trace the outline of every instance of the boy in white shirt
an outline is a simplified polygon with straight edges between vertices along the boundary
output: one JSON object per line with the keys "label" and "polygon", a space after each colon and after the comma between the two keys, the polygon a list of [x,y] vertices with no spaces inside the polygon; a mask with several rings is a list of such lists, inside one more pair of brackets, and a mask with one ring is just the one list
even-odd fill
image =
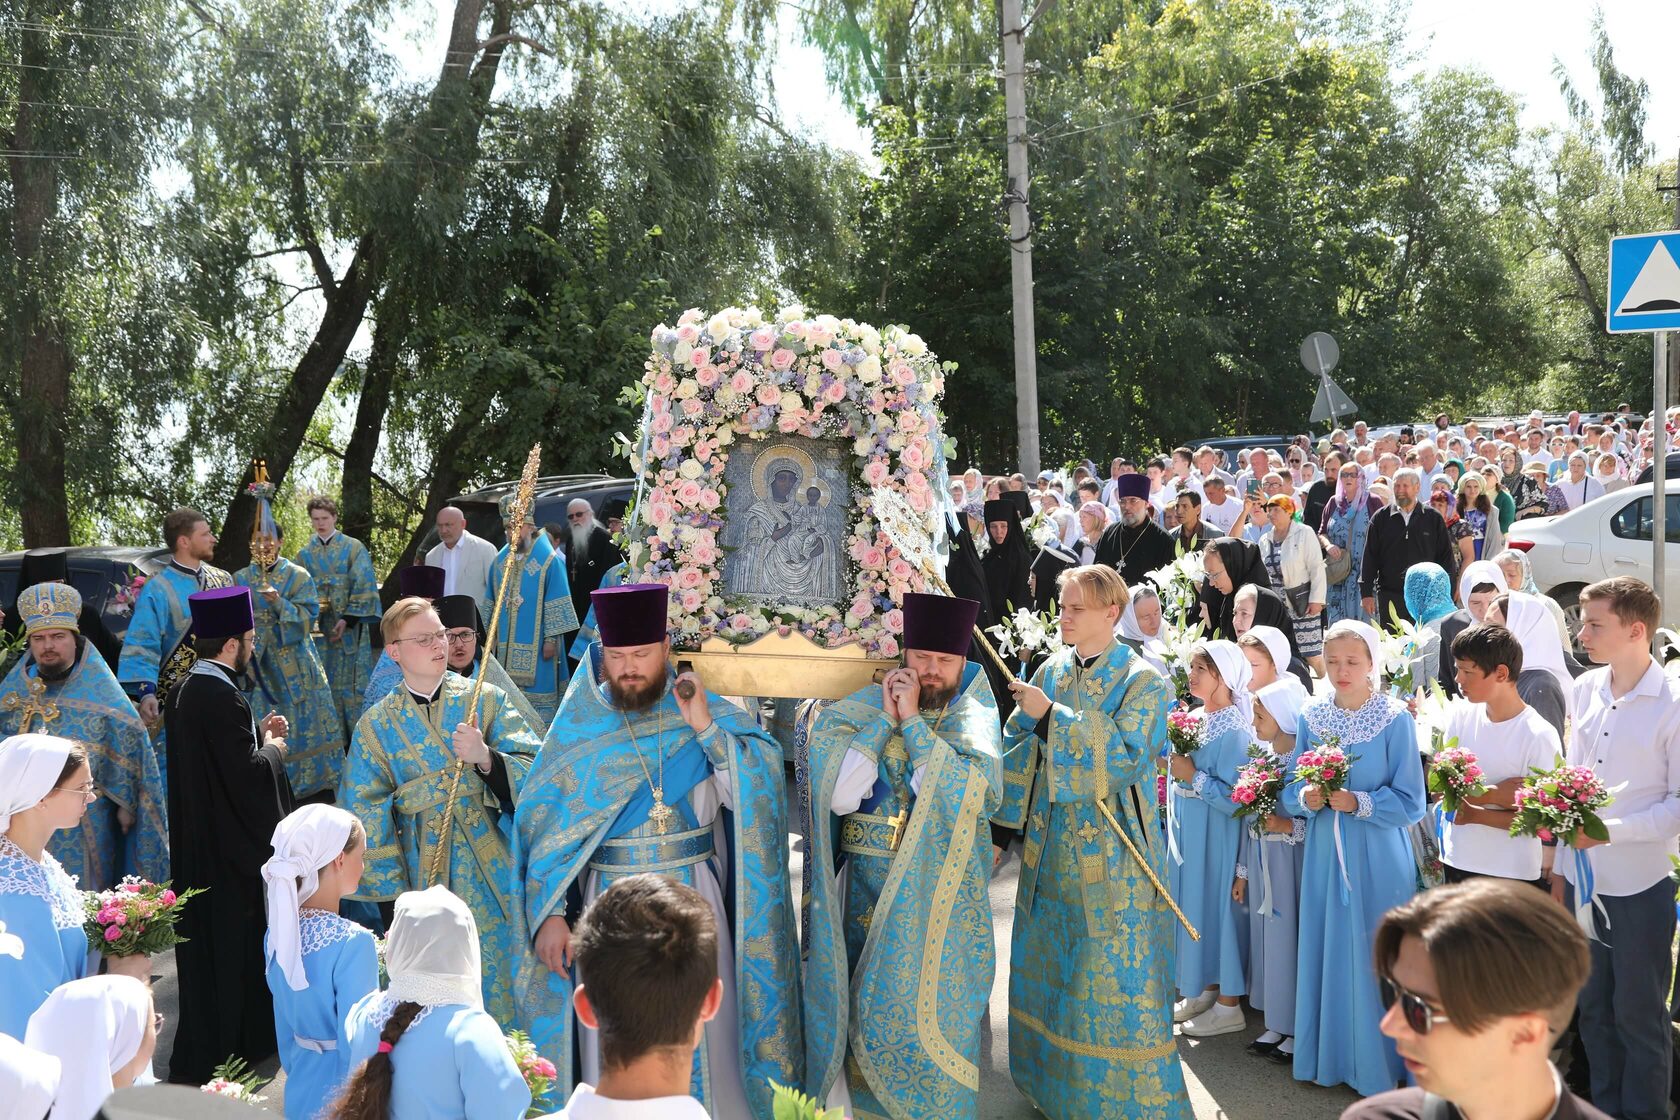
{"label": "boy in white shirt", "polygon": [[[1606,786],[1618,791],[1602,815],[1610,840],[1578,839],[1574,851],[1558,849],[1552,893],[1572,907],[1590,907],[1594,917],[1591,975],[1579,998],[1580,1033],[1588,1057],[1593,1105],[1622,1120],[1667,1120],[1672,1050],[1669,999],[1676,914],[1670,861],[1680,830],[1680,687],[1649,654],[1662,603],[1647,584],[1623,575],[1588,585],[1580,594],[1582,614],[1580,641],[1597,667],[1574,681],[1573,727],[1568,757],[1572,764],[1591,767]],[[1590,871],[1591,898],[1586,898],[1582,871]]]}
{"label": "boy in white shirt", "polygon": [[695,1051],[721,1004],[722,987],[717,970],[717,932],[710,905],[693,888],[655,874],[636,874],[615,882],[585,910],[571,936],[570,951],[581,982],[573,997],[578,1020],[598,1033],[601,1052],[600,1085],[578,1084],[563,1109],[547,1120],[709,1120],[707,1110],[689,1094]]}
{"label": "boy in white shirt", "polygon": [[1543,865],[1550,862],[1538,838],[1509,836],[1516,790],[1535,768],[1550,769],[1562,753],[1556,730],[1519,697],[1516,682],[1522,668],[1522,647],[1514,635],[1503,626],[1475,625],[1460,632],[1452,642],[1451,655],[1456,662],[1458,682],[1465,701],[1455,704],[1447,722],[1446,737],[1475,755],[1488,792],[1472,799],[1444,822],[1441,853],[1447,883],[1458,883],[1474,877],[1497,877],[1525,881],[1544,888]]}

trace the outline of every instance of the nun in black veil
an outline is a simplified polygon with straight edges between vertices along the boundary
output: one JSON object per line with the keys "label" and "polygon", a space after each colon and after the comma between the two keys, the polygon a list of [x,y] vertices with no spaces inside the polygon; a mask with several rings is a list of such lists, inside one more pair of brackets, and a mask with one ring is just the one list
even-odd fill
{"label": "nun in black veil", "polygon": [[1014,613],[1016,609],[1033,605],[1028,583],[1031,561],[1025,534],[1016,506],[1007,500],[989,500],[984,506],[989,548],[982,560],[990,605],[1000,619]]}
{"label": "nun in black veil", "polygon": [[1258,547],[1251,543],[1232,537],[1221,537],[1210,544],[1204,553],[1205,582],[1201,593],[1202,615],[1209,638],[1234,640],[1238,637],[1232,619],[1236,590],[1251,583],[1267,590],[1272,586]]}

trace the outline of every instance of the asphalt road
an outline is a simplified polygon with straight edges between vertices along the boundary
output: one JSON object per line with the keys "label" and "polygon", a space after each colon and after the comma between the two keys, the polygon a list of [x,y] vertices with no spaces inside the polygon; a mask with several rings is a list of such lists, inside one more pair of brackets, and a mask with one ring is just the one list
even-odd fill
{"label": "asphalt road", "polygon": [[[1287,1069],[1245,1054],[1244,1046],[1263,1031],[1257,1014],[1251,1014],[1249,1030],[1202,1041],[1180,1037],[1179,1048],[1196,1120],[1234,1120],[1278,1116],[1299,1120],[1332,1120],[1358,1097],[1346,1088],[1328,1089],[1294,1081]],[[990,894],[997,951],[997,976],[990,999],[989,1030],[983,1048],[980,1115],[983,1120],[1033,1120],[1039,1115],[1014,1087],[1008,1071],[1007,1036],[1007,986],[1010,934],[1019,862],[1013,856],[991,883]],[[166,1017],[155,1066],[160,1073],[167,1069],[167,1057],[173,1041],[177,996],[173,953],[157,958],[154,969],[156,1002]],[[264,1094],[277,1112],[283,1090],[283,1078],[272,1060],[260,1072],[277,1079]],[[795,883],[798,879],[800,856],[793,853]]]}

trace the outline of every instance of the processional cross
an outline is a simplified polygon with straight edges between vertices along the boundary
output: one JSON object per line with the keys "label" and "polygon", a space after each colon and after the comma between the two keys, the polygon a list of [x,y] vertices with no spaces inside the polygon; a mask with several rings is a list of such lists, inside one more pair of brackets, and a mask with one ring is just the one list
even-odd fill
{"label": "processional cross", "polygon": [[57,705],[45,698],[46,684],[38,678],[30,678],[26,687],[29,694],[27,698],[15,691],[0,699],[0,707],[7,711],[18,711],[21,716],[20,733],[27,733],[33,718],[40,715],[45,733],[50,722],[59,718],[60,713]]}

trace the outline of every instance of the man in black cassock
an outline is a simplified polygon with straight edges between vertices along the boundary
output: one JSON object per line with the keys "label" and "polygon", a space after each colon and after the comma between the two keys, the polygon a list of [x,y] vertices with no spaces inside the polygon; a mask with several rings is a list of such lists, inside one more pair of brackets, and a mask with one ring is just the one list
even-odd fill
{"label": "man in black cassock", "polygon": [[234,586],[189,595],[197,663],[166,699],[168,801],[174,890],[207,889],[184,906],[178,929],[187,940],[176,948],[181,1011],[168,1074],[172,1083],[203,1084],[216,1066],[234,1054],[254,1066],[276,1052],[272,1002],[266,981],[263,945],[266,923],[261,867],[272,854],[271,839],[278,822],[293,810],[292,792],[283,766],[286,718],[271,712],[258,724],[236,680],[252,659],[255,621],[248,587]]}
{"label": "man in black cassock", "polygon": [[1128,587],[1136,587],[1147,574],[1173,562],[1176,557],[1175,543],[1171,535],[1153,520],[1149,498],[1149,481],[1146,475],[1122,475],[1116,482],[1116,492],[1121,512],[1121,519],[1107,528],[1099,539],[1093,561],[1117,569]]}
{"label": "man in black cassock", "polygon": [[597,520],[591,503],[586,498],[576,498],[569,503],[567,509],[567,529],[562,550],[566,559],[569,586],[577,619],[585,619],[591,604],[590,594],[599,587],[607,571],[624,560],[624,556],[614,544],[611,535]]}

